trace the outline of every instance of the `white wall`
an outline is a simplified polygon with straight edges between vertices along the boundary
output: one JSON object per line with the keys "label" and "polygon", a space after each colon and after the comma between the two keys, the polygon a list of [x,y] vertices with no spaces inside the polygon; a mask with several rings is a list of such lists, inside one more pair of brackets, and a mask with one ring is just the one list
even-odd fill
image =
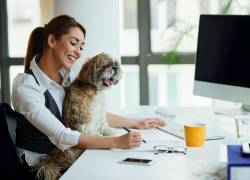
{"label": "white wall", "polygon": [[[67,14],[72,16],[85,27],[87,32],[86,39],[86,46],[81,59],[74,65],[73,70],[77,73],[79,72],[80,68],[83,63],[85,58],[93,56],[98,53],[103,52],[109,53],[120,60],[119,35],[119,0],[58,0],[54,0],[54,9],[55,15]],[[108,105],[107,110],[115,113],[119,111],[121,106],[121,89],[119,85],[118,85],[107,92]]]}

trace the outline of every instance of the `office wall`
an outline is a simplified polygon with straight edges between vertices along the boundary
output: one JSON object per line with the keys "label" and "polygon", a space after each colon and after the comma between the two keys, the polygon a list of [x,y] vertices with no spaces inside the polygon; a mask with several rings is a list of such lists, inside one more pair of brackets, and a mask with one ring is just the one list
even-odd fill
{"label": "office wall", "polygon": [[[85,57],[90,57],[98,53],[103,52],[107,52],[120,59],[119,46],[119,0],[58,0],[54,0],[54,11],[55,15],[68,14],[74,17],[83,25],[84,25],[87,31],[86,41],[86,45],[81,59],[74,65],[73,69],[75,72],[79,72],[80,68],[84,61]],[[107,109],[112,112],[119,112],[121,105],[121,89],[119,85],[107,91],[108,104]]]}

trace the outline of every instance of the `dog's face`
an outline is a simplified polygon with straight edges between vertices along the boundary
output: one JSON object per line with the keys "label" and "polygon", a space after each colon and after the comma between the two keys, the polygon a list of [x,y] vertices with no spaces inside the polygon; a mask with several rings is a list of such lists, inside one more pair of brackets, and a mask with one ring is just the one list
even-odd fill
{"label": "dog's face", "polygon": [[105,53],[101,53],[87,60],[87,62],[83,65],[79,74],[78,79],[82,81],[87,82],[95,86],[99,90],[101,90],[111,86],[117,84],[121,78],[121,70],[120,65],[116,59]]}

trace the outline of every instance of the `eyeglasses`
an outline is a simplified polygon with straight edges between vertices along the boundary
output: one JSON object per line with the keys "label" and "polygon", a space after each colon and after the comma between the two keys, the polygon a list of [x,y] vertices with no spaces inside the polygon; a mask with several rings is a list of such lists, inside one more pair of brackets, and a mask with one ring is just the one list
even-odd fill
{"label": "eyeglasses", "polygon": [[154,150],[157,152],[154,153],[155,155],[161,153],[179,153],[186,154],[187,148],[185,147],[171,147],[164,145],[156,145],[158,146],[154,146]]}

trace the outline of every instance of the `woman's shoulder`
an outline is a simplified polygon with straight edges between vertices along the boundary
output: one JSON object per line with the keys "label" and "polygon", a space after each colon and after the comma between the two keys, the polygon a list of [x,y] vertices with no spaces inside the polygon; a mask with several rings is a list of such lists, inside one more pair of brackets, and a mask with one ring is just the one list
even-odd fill
{"label": "woman's shoulder", "polygon": [[34,104],[34,102],[39,103],[40,101],[43,105],[44,103],[44,97],[43,92],[42,92],[40,87],[36,82],[36,81],[32,75],[24,73],[20,73],[15,77],[13,81],[12,88],[11,98],[14,108],[20,110],[19,108],[21,107],[22,108],[28,106],[28,104],[33,106]]}
{"label": "woman's shoulder", "polygon": [[16,84],[31,83],[33,83],[33,80],[35,83],[35,80],[33,76],[29,74],[25,73],[21,73],[17,74],[18,75],[14,78],[13,82],[13,85]]}
{"label": "woman's shoulder", "polygon": [[26,73],[20,73],[14,78],[12,88],[13,90],[17,89],[21,87],[36,87],[39,85],[36,82],[35,78],[31,75]]}

